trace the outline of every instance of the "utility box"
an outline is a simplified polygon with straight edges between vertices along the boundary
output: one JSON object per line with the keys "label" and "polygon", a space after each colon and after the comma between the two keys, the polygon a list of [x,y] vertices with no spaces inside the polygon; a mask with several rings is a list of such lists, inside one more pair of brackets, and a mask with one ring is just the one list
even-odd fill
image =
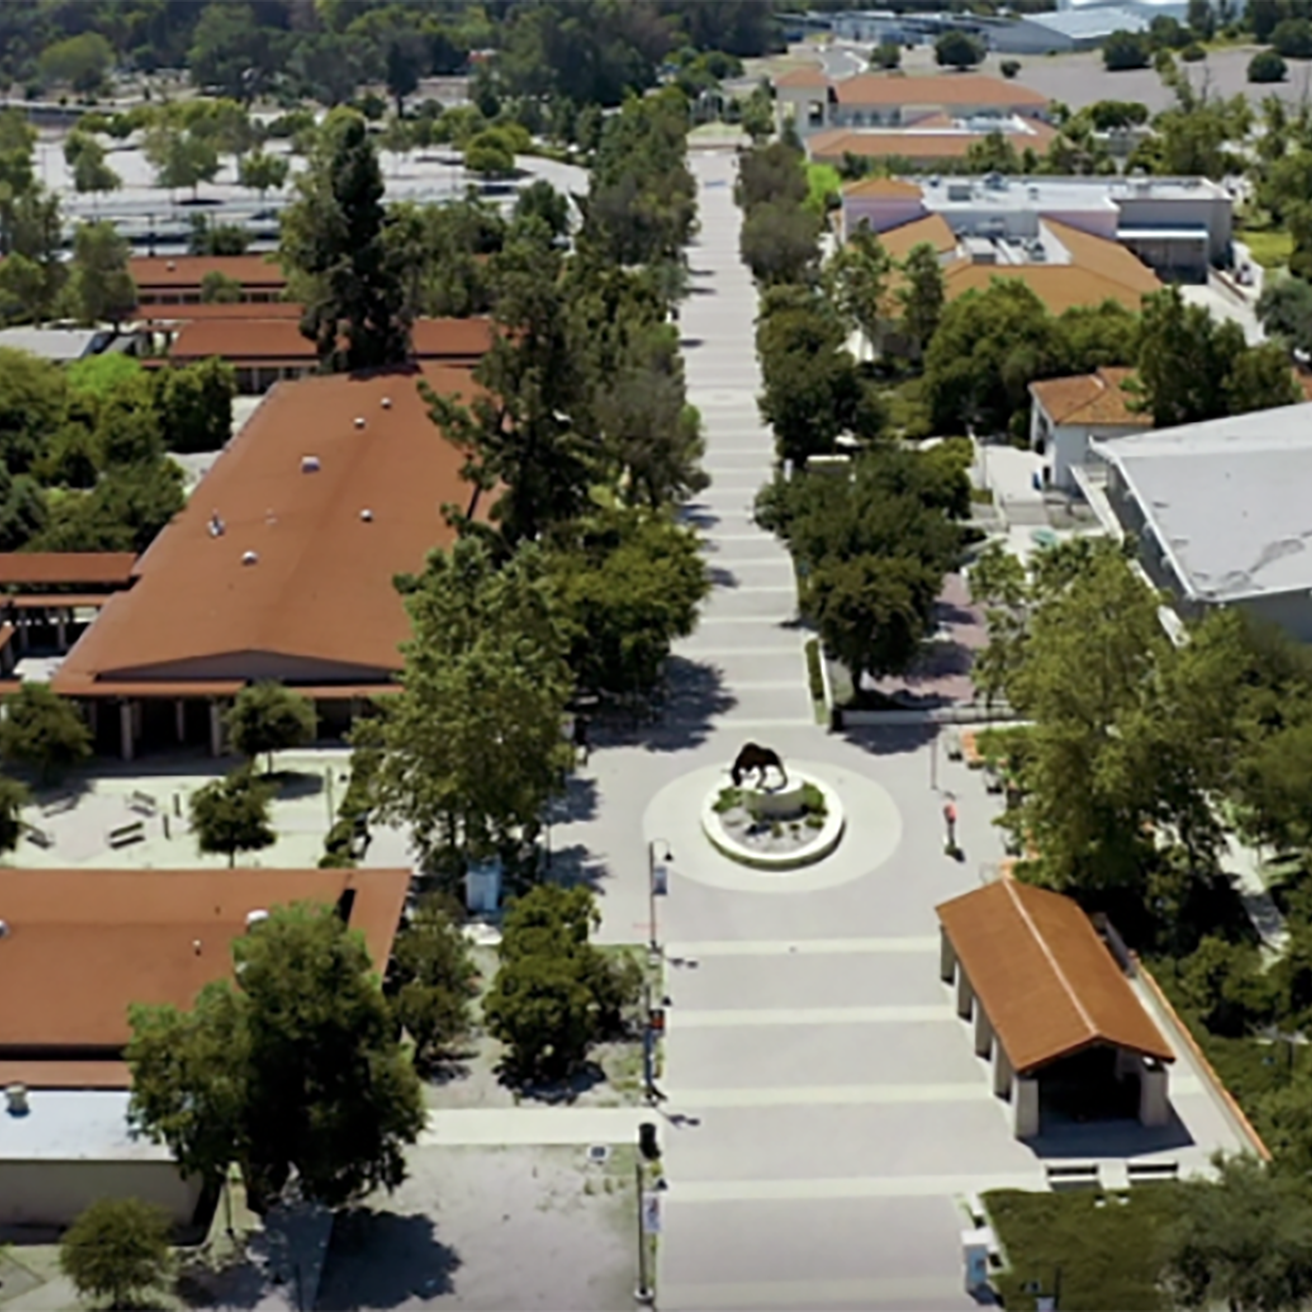
{"label": "utility box", "polygon": [[466,873],[466,888],[467,910],[474,915],[490,915],[496,913],[499,908],[502,878],[502,863],[498,857],[487,861],[471,862]]}
{"label": "utility box", "polygon": [[989,1285],[989,1254],[994,1241],[991,1229],[986,1226],[962,1231],[961,1235],[966,1289],[968,1293],[975,1294],[986,1290]]}

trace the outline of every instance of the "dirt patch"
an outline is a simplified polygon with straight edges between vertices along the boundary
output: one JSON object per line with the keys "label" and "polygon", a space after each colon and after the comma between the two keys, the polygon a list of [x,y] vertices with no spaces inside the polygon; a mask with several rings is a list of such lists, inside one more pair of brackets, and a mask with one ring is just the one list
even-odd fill
{"label": "dirt patch", "polygon": [[636,1280],[634,1149],[613,1149],[602,1163],[590,1162],[586,1148],[450,1148],[417,1149],[410,1157],[411,1176],[391,1197],[381,1196],[338,1218],[316,1306],[323,1312],[430,1307],[486,1312],[562,1312],[608,1312],[630,1305]]}

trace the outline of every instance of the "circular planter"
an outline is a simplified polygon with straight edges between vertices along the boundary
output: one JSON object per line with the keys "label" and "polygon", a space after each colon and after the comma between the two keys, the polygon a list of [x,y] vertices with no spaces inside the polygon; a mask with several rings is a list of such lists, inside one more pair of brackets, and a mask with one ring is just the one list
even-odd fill
{"label": "circular planter", "polygon": [[724,785],[719,782],[704,798],[701,810],[702,831],[716,849],[731,860],[762,871],[784,873],[814,864],[832,853],[841,839],[845,826],[843,807],[837,793],[826,783],[813,775],[792,771],[787,786],[776,790],[743,788],[744,802],[751,814],[765,818],[795,814],[801,807],[804,786],[808,784],[817,789],[824,798],[826,814],[820,827],[811,831],[806,841],[785,851],[775,852],[763,851],[745,844],[727,830],[715,808]]}

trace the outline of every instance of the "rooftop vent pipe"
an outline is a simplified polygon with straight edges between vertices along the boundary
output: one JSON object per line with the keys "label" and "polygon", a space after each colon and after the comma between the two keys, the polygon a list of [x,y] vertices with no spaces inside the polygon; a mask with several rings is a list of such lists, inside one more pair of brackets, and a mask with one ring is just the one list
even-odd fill
{"label": "rooftop vent pipe", "polygon": [[243,553],[242,560],[243,565],[249,566],[257,563],[259,558],[257,551],[249,550]]}
{"label": "rooftop vent pipe", "polygon": [[27,1114],[30,1110],[28,1102],[28,1089],[24,1084],[15,1083],[7,1086],[5,1090],[5,1094],[8,1113],[13,1116],[22,1116]]}
{"label": "rooftop vent pipe", "polygon": [[310,473],[319,472],[321,466],[319,458],[313,455],[307,455],[302,457],[301,464],[301,473]]}
{"label": "rooftop vent pipe", "polygon": [[381,407],[386,410],[391,408],[392,402],[390,396],[384,396],[381,400]]}
{"label": "rooftop vent pipe", "polygon": [[365,522],[372,522],[373,518],[373,513],[371,509],[366,508],[361,510],[360,515],[361,520]]}
{"label": "rooftop vent pipe", "polygon": [[354,425],[357,430],[362,430],[365,426],[365,419],[361,416],[357,416],[354,421]]}
{"label": "rooftop vent pipe", "polygon": [[246,927],[248,931],[269,918],[269,912],[265,909],[254,909],[247,913],[245,920]]}

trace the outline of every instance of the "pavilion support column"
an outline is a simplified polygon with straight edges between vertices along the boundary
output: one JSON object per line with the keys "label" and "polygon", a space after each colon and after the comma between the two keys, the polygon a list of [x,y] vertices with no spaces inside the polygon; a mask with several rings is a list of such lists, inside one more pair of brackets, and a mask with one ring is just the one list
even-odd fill
{"label": "pavilion support column", "polygon": [[1019,1139],[1033,1137],[1039,1133],[1040,1123],[1039,1094],[1039,1082],[1037,1077],[1016,1075],[1014,1079],[1012,1094],[1013,1124],[1015,1137]]}
{"label": "pavilion support column", "polygon": [[175,699],[174,707],[175,711],[175,727],[176,737],[179,744],[185,743],[186,737],[186,707],[184,699]]}
{"label": "pavilion support column", "polygon": [[88,724],[94,745],[97,739],[99,724],[99,699],[91,698],[85,704]]}
{"label": "pavilion support column", "polygon": [[224,738],[222,710],[218,699],[211,699],[209,703],[210,737],[210,748],[212,757],[218,757],[223,754]]}
{"label": "pavilion support column", "polygon": [[55,624],[58,650],[61,654],[67,651],[67,619],[71,617],[71,613],[62,608],[57,608],[55,612]]}
{"label": "pavilion support column", "polygon": [[959,963],[956,978],[956,1006],[958,1017],[968,1020],[971,1018],[974,993],[968,976],[964,968]]}
{"label": "pavilion support column", "polygon": [[1168,1124],[1170,1113],[1168,1090],[1168,1070],[1164,1064],[1154,1059],[1144,1057],[1140,1074],[1140,1096],[1139,1119],[1145,1127],[1156,1127]]}
{"label": "pavilion support column", "polygon": [[957,959],[955,949],[945,927],[940,926],[940,977],[943,982],[949,984],[953,983],[956,969]]}
{"label": "pavilion support column", "polygon": [[974,1015],[974,1050],[977,1056],[988,1058],[993,1043],[993,1030],[984,1007],[977,1002]]}
{"label": "pavilion support column", "polygon": [[133,706],[131,701],[125,699],[119,702],[121,756],[123,760],[129,762],[134,759]]}
{"label": "pavilion support column", "polygon": [[1006,1098],[1011,1095],[1013,1072],[1011,1064],[1006,1052],[1001,1042],[995,1042],[993,1046],[993,1091],[996,1096]]}

